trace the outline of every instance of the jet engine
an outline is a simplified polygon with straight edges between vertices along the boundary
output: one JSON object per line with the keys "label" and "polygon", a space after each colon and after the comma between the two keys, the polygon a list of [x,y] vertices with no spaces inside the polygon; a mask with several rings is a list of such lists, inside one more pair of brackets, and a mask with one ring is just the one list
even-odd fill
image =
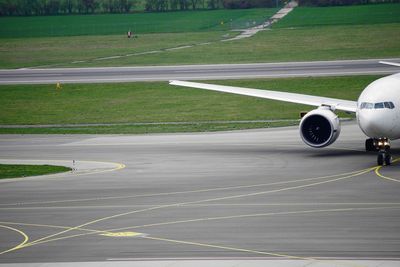
{"label": "jet engine", "polygon": [[338,116],[328,107],[321,107],[307,113],[302,119],[300,123],[300,133],[301,137],[306,144],[312,147],[316,148],[320,148],[325,147],[335,142],[339,135],[341,130],[340,123]]}

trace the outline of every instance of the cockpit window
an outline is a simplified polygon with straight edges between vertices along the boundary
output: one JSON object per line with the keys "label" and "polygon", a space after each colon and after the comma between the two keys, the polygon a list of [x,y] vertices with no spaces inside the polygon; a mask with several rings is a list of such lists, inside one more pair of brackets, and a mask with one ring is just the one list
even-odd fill
{"label": "cockpit window", "polygon": [[362,101],[360,108],[361,109],[373,109],[374,105],[373,103],[363,102]]}
{"label": "cockpit window", "polygon": [[394,109],[394,105],[393,102],[384,102],[385,108]]}
{"label": "cockpit window", "polygon": [[380,102],[376,103],[362,102],[360,106],[360,109],[382,109],[386,108],[389,109],[394,109],[395,107],[393,103],[394,102]]}

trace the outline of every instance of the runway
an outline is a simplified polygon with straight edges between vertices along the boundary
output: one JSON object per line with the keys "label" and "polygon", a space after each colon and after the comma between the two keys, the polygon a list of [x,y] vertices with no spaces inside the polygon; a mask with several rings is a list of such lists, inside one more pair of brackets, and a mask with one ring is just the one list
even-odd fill
{"label": "runway", "polygon": [[[81,266],[92,266],[83,262],[94,262],[103,266],[183,266],[197,266],[205,260],[213,260],[214,266],[237,266],[241,262],[247,262],[246,266],[265,266],[269,262],[276,266],[398,266],[400,258],[400,162],[395,162],[391,167],[376,167],[376,154],[363,151],[365,137],[354,122],[344,124],[338,141],[330,147],[322,149],[307,148],[301,141],[296,127],[227,132],[131,136],[125,135],[1,135],[0,140],[0,154],[2,159],[18,159],[56,161],[97,162],[111,165],[108,171],[94,172],[102,166],[93,165],[87,173],[70,173],[62,175],[0,181],[0,263],[46,263],[79,262]],[[392,142],[394,158],[400,158],[400,142]],[[362,261],[354,265],[354,258]]]}
{"label": "runway", "polygon": [[322,61],[300,62],[246,64],[195,65],[132,67],[85,68],[24,69],[8,70],[0,70],[0,84],[40,84],[55,83],[59,82],[64,83],[110,83],[144,81],[167,81],[173,79],[192,80],[262,78],[296,77],[317,76],[348,75],[381,74],[389,74],[398,72],[398,67],[379,64],[379,60],[399,62],[399,58],[393,59],[340,60],[338,61]]}

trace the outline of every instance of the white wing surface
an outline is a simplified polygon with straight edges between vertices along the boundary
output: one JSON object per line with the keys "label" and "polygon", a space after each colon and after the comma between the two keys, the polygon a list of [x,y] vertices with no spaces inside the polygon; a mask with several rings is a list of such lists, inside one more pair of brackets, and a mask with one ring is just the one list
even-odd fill
{"label": "white wing surface", "polygon": [[344,100],[315,96],[292,93],[274,91],[255,89],[238,87],[209,84],[183,81],[173,80],[169,82],[172,86],[173,85],[203,89],[236,94],[257,97],[288,102],[308,105],[315,106],[320,106],[324,105],[332,107],[332,108],[348,112],[352,112],[355,113],[357,109],[357,102],[355,101]]}
{"label": "white wing surface", "polygon": [[391,62],[383,61],[379,61],[380,64],[382,64],[394,66],[400,67],[400,63]]}

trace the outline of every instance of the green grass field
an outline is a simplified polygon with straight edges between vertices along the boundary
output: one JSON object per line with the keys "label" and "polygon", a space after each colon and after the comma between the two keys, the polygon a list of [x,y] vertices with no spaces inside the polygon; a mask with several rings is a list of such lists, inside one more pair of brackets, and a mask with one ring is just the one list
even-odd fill
{"label": "green grass field", "polygon": [[[352,59],[400,57],[400,23],[393,24],[368,25],[316,27],[289,29],[280,29],[260,32],[254,37],[232,42],[218,42],[205,46],[198,46],[187,49],[164,52],[160,54],[153,54],[102,61],[101,66],[163,65],[192,64],[248,63],[265,62],[300,61]],[[77,64],[64,64],[68,67],[77,66],[100,66],[97,61],[90,61]]]}
{"label": "green grass field", "polygon": [[[237,33],[227,32],[213,31],[211,32],[183,33],[176,33],[168,34],[164,33],[139,35],[139,37],[134,39],[129,39],[124,36],[118,35],[90,36],[56,37],[30,38],[28,42],[23,41],[19,38],[1,39],[0,46],[0,68],[15,68],[48,65],[74,66],[93,65],[98,66],[110,64],[109,60],[103,61],[94,61],[98,58],[110,56],[131,54],[170,48],[174,47],[206,42],[215,42],[224,38],[223,35],[235,36]],[[129,65],[137,65],[148,57],[143,55],[141,56],[132,56],[129,61]],[[75,61],[88,61],[80,64],[70,64]],[[112,61],[112,64],[120,65],[118,62]]]}
{"label": "green grass field", "polygon": [[285,17],[278,23],[273,26],[273,28],[305,27],[310,26],[344,25],[364,25],[373,24],[396,23],[400,23],[400,4],[383,4],[379,5],[364,5],[350,6],[328,7],[299,7],[295,9]]}
{"label": "green grass field", "polygon": [[65,167],[61,166],[43,165],[14,165],[0,164],[0,179],[11,178],[23,177],[32,176],[44,175],[57,173],[70,171],[72,169]]}
{"label": "green grass field", "polygon": [[[158,65],[177,64],[245,63],[256,62],[297,61],[398,57],[400,56],[400,17],[396,12],[400,9],[400,4],[377,5],[323,8],[324,12],[317,8],[299,8],[270,30],[261,32],[254,37],[232,42],[220,42],[221,39],[235,36],[238,32],[220,31],[203,31],[198,28],[198,32],[138,34],[138,38],[129,39],[124,36],[124,31],[119,35],[28,38],[22,42],[20,38],[3,38],[0,42],[0,68],[15,68],[44,66],[53,66],[76,67]],[[160,50],[181,46],[204,43],[212,42],[208,45],[195,46],[190,48],[153,54],[144,54],[99,61],[98,58],[117,56]],[[302,25],[299,18],[304,12],[319,19],[304,20],[304,25],[315,25],[312,27],[293,27],[289,25]],[[325,17],[319,14],[333,13],[334,21],[320,25]],[[366,10],[375,24],[369,24],[370,20],[366,19]],[[158,14],[139,14],[145,16],[154,16]],[[36,17],[23,19],[46,19]],[[337,10],[344,14],[338,17]],[[183,17],[187,12],[182,12]],[[379,15],[385,12],[385,16]]]}
{"label": "green grass field", "polygon": [[[312,107],[242,96],[171,86],[164,82],[146,83],[100,84],[77,84],[65,85],[61,91],[56,91],[55,85],[26,85],[0,86],[0,124],[4,125],[17,124],[68,124],[91,123],[126,123],[149,122],[194,122],[189,125],[118,126],[85,127],[50,129],[0,129],[0,133],[134,133],[219,130],[225,129],[261,128],[269,125],[265,123],[231,124],[202,124],[203,121],[222,121],[284,119],[298,119],[300,111],[311,110]],[[375,80],[378,76],[354,76],[346,77],[302,78],[253,80],[210,81],[230,85],[293,92],[355,100],[366,85]],[[289,124],[279,122],[279,126]]]}
{"label": "green grass field", "polygon": [[[147,34],[133,40],[117,36],[95,36],[48,38],[32,38],[27,42],[22,42],[18,39],[3,39],[0,45],[0,68],[16,68],[48,65],[53,66],[76,67],[121,66],[194,64],[272,62],[290,61],[325,60],[371,58],[400,57],[400,23],[393,24],[314,27],[290,29],[279,29],[260,32],[254,37],[232,42],[219,42],[226,33],[233,37],[235,33],[219,32],[191,33],[161,34]],[[97,61],[98,58],[167,49],[168,48],[199,43],[212,42],[212,44],[172,51],[164,51],[160,53],[125,57],[114,59]],[[71,62],[84,61],[80,63]]]}
{"label": "green grass field", "polygon": [[232,28],[245,28],[255,21],[258,24],[263,22],[275,13],[277,9],[267,9],[224,10],[189,11],[183,12],[140,13],[128,14],[83,15],[61,16],[43,16],[21,17],[0,17],[0,38],[52,37],[59,36],[102,35],[124,35],[130,29],[135,33],[141,34],[146,33],[196,32],[229,30]]}

